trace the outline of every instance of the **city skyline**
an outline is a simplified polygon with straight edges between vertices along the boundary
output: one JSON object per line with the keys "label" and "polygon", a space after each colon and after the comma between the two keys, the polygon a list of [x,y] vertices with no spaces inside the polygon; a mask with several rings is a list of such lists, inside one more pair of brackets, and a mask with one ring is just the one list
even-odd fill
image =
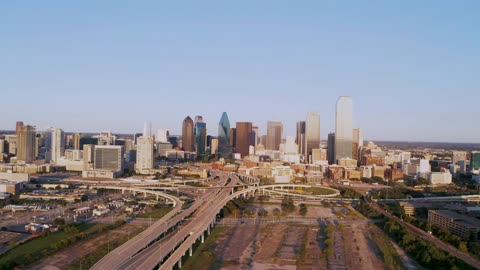
{"label": "city skyline", "polygon": [[[321,115],[323,141],[334,130],[335,100],[340,95],[352,96],[355,101],[355,126],[362,127],[366,140],[454,142],[480,142],[480,128],[469,118],[477,112],[480,81],[475,71],[480,69],[479,32],[478,2],[468,2],[463,6],[427,1],[420,3],[350,3],[347,7],[339,3],[311,2],[294,8],[282,3],[230,3],[181,6],[177,3],[152,3],[134,7],[125,3],[97,3],[98,8],[92,9],[86,3],[31,3],[27,6],[14,3],[0,3],[0,34],[5,42],[0,43],[0,87],[8,117],[0,117],[0,129],[13,130],[12,123],[18,119],[34,124],[40,131],[52,126],[68,131],[131,133],[141,132],[143,120],[149,119],[156,128],[169,128],[173,134],[181,134],[181,122],[185,115],[203,115],[206,123],[212,123],[209,134],[217,134],[217,122],[223,111],[228,111],[231,123],[249,121],[260,127],[260,133],[265,134],[267,121],[283,121],[285,135],[295,135],[295,122],[305,118],[306,113],[315,112]],[[456,123],[456,129],[449,128],[449,123]]]}

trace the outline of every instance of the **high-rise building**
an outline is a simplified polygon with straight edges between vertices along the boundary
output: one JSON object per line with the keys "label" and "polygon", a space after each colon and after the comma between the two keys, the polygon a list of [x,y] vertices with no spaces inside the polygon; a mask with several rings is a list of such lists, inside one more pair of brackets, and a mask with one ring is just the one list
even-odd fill
{"label": "high-rise building", "polygon": [[355,128],[354,130],[353,128],[353,133],[352,152],[352,158],[358,160],[358,161],[362,159],[361,158],[359,155],[359,149],[363,146],[364,142],[363,141],[363,137],[362,132],[360,128]]}
{"label": "high-rise building", "polygon": [[183,123],[182,134],[182,139],[183,147],[184,151],[190,152],[194,152],[195,150],[194,129],[194,124],[192,119],[188,116],[184,119]]}
{"label": "high-rise building", "polygon": [[203,121],[203,116],[198,115],[196,116],[195,117],[194,124],[198,123],[202,123]]}
{"label": "high-rise building", "polygon": [[150,122],[145,122],[144,125],[143,136],[146,137],[151,137],[152,135],[152,126]]}
{"label": "high-rise building", "polygon": [[327,155],[329,164],[331,165],[336,163],[335,160],[335,133],[331,133],[328,135],[327,150]]}
{"label": "high-rise building", "polygon": [[83,156],[84,166],[84,170],[88,171],[89,170],[93,170],[94,168],[95,149],[95,145],[93,144],[84,144],[83,147]]}
{"label": "high-rise building", "polygon": [[282,142],[283,128],[283,124],[280,122],[272,121],[268,121],[267,124],[267,140],[266,149],[271,150],[279,150],[279,147]]}
{"label": "high-rise building", "polygon": [[207,134],[206,123],[202,122],[197,122],[195,125],[195,134],[196,150],[197,156],[205,155],[206,153],[207,138]]}
{"label": "high-rise building", "polygon": [[104,170],[108,171],[119,172],[123,171],[123,150],[122,146],[100,145],[94,147],[94,170]]}
{"label": "high-rise building", "polygon": [[473,173],[478,174],[479,174],[480,170],[480,151],[472,151],[471,153],[470,168]]}
{"label": "high-rise building", "polygon": [[453,151],[452,156],[452,163],[453,165],[457,165],[458,162],[461,161],[467,160],[467,152],[463,151]]}
{"label": "high-rise building", "polygon": [[254,147],[256,147],[259,143],[259,130],[258,126],[253,126],[252,129],[252,142]]}
{"label": "high-rise building", "polygon": [[252,144],[252,123],[250,122],[237,122],[236,125],[236,143],[235,141],[236,149],[236,153],[240,153],[243,157],[249,155],[249,149]]}
{"label": "high-rise building", "polygon": [[65,152],[65,134],[64,134],[62,129],[56,128],[57,129],[52,129],[52,142],[51,146],[52,160],[53,162],[57,162],[60,158],[64,156]]}
{"label": "high-rise building", "polygon": [[5,140],[1,139],[0,140],[0,154],[6,153],[5,152]]}
{"label": "high-rise building", "polygon": [[230,131],[230,145],[235,148],[236,146],[236,128],[231,128]]}
{"label": "high-rise building", "polygon": [[16,129],[16,144],[17,148],[16,151],[17,161],[21,163],[31,163],[35,158],[35,141],[36,133],[35,128],[29,125],[24,125],[23,122],[17,122]]}
{"label": "high-rise building", "polygon": [[212,138],[210,142],[210,153],[211,155],[215,155],[217,153],[219,146],[219,139],[217,138]]}
{"label": "high-rise building", "polygon": [[168,143],[169,131],[166,129],[158,129],[155,138],[156,142],[163,143]]}
{"label": "high-rise building", "polygon": [[138,138],[137,142],[136,165],[136,171],[141,173],[145,170],[149,170],[153,169],[154,148],[153,139],[152,137],[145,137],[143,136]]}
{"label": "high-rise building", "polygon": [[231,134],[230,124],[228,116],[226,112],[223,112],[223,113],[219,122],[218,131],[218,155],[223,158],[230,158],[232,153]]}
{"label": "high-rise building", "polygon": [[81,134],[77,133],[73,134],[73,144],[74,150],[81,150],[80,145]]}
{"label": "high-rise building", "polygon": [[306,122],[304,121],[298,121],[296,127],[296,143],[298,146],[298,153],[305,155],[306,131]]}
{"label": "high-rise building", "polygon": [[352,159],[353,129],[353,102],[351,97],[341,96],[338,100],[337,104],[336,113],[335,140],[335,162],[343,158]]}
{"label": "high-rise building", "polygon": [[306,160],[309,160],[309,158],[312,154],[312,149],[319,149],[321,148],[320,125],[320,115],[317,113],[309,112],[306,119],[305,126],[305,156]]}

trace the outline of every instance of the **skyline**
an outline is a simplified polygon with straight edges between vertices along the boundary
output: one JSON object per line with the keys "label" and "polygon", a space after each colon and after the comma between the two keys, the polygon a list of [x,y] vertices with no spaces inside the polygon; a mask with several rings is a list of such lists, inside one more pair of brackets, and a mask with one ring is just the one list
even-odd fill
{"label": "skyline", "polygon": [[480,3],[466,0],[462,6],[436,1],[389,3],[317,3],[312,0],[294,8],[283,2],[206,3],[183,6],[177,3],[146,3],[142,6],[124,3],[95,3],[95,8],[89,3],[32,3],[28,5],[15,3],[0,3],[0,60],[0,88],[5,116],[0,118],[0,130],[13,130],[17,119],[36,126],[39,131],[52,126],[70,132],[99,132],[107,129],[115,133],[141,133],[144,120],[152,122],[154,129],[165,128],[176,134],[181,134],[181,123],[186,116],[203,115],[209,134],[216,135],[221,113],[227,111],[233,127],[236,122],[248,121],[260,127],[260,134],[266,134],[267,121],[281,121],[284,126],[284,136],[294,136],[296,121],[305,120],[308,112],[320,113],[322,141],[335,129],[335,103],[339,96],[352,96],[354,103],[355,127],[362,128],[366,140],[480,143],[480,129],[473,118],[480,99],[480,80],[475,71],[480,70],[480,30],[476,27],[480,21],[475,11],[480,9]]}

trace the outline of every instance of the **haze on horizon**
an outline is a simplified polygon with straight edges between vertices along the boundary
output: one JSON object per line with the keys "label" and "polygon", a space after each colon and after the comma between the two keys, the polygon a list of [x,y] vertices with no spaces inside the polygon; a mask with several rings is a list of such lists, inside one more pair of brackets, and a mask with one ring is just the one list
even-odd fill
{"label": "haze on horizon", "polygon": [[267,120],[283,121],[286,135],[295,135],[295,122],[305,119],[307,112],[321,113],[321,139],[334,130],[335,106],[339,96],[345,95],[353,97],[355,127],[361,127],[365,138],[370,140],[480,143],[480,126],[477,119],[480,96],[480,22],[478,1],[465,1],[454,3],[446,1],[350,2],[346,5],[339,2],[307,1],[295,6],[287,1],[244,1],[237,3],[214,1],[183,3],[120,3],[116,1],[48,2],[0,2],[0,91],[2,98],[1,130],[14,130],[17,119],[33,125],[39,130],[52,126],[69,131],[98,132],[104,130],[120,133],[142,132],[144,121],[151,121],[154,128],[167,128],[174,134],[180,134],[183,119],[188,116],[202,115],[207,123],[208,134],[216,135],[221,113],[227,111],[233,127],[236,121],[251,121],[265,134]]}

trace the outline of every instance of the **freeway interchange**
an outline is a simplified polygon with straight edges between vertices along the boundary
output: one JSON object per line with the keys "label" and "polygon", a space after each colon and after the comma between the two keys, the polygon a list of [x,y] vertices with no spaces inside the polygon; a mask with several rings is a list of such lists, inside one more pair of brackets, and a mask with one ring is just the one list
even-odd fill
{"label": "freeway interchange", "polygon": [[[183,209],[182,202],[178,198],[155,190],[163,187],[130,187],[108,186],[99,186],[95,188],[109,188],[118,190],[149,194],[171,201],[174,207],[167,215],[157,221],[139,235],[125,243],[108,254],[90,269],[171,269],[177,264],[181,268],[182,258],[187,252],[191,255],[193,245],[198,241],[204,242],[205,234],[209,234],[217,220],[217,215],[229,201],[240,196],[250,195],[258,192],[281,195],[287,194],[283,188],[312,187],[307,185],[292,185],[288,184],[282,185],[259,186],[255,183],[249,186],[244,184],[237,175],[219,171],[213,171],[210,180],[215,187],[211,188],[198,187],[202,192],[195,193],[195,201],[189,206]],[[331,188],[332,194],[320,196],[314,196],[295,194],[295,196],[307,199],[332,199],[339,194],[337,190]],[[188,190],[192,188],[187,186],[177,186],[171,188],[184,188]]]}

